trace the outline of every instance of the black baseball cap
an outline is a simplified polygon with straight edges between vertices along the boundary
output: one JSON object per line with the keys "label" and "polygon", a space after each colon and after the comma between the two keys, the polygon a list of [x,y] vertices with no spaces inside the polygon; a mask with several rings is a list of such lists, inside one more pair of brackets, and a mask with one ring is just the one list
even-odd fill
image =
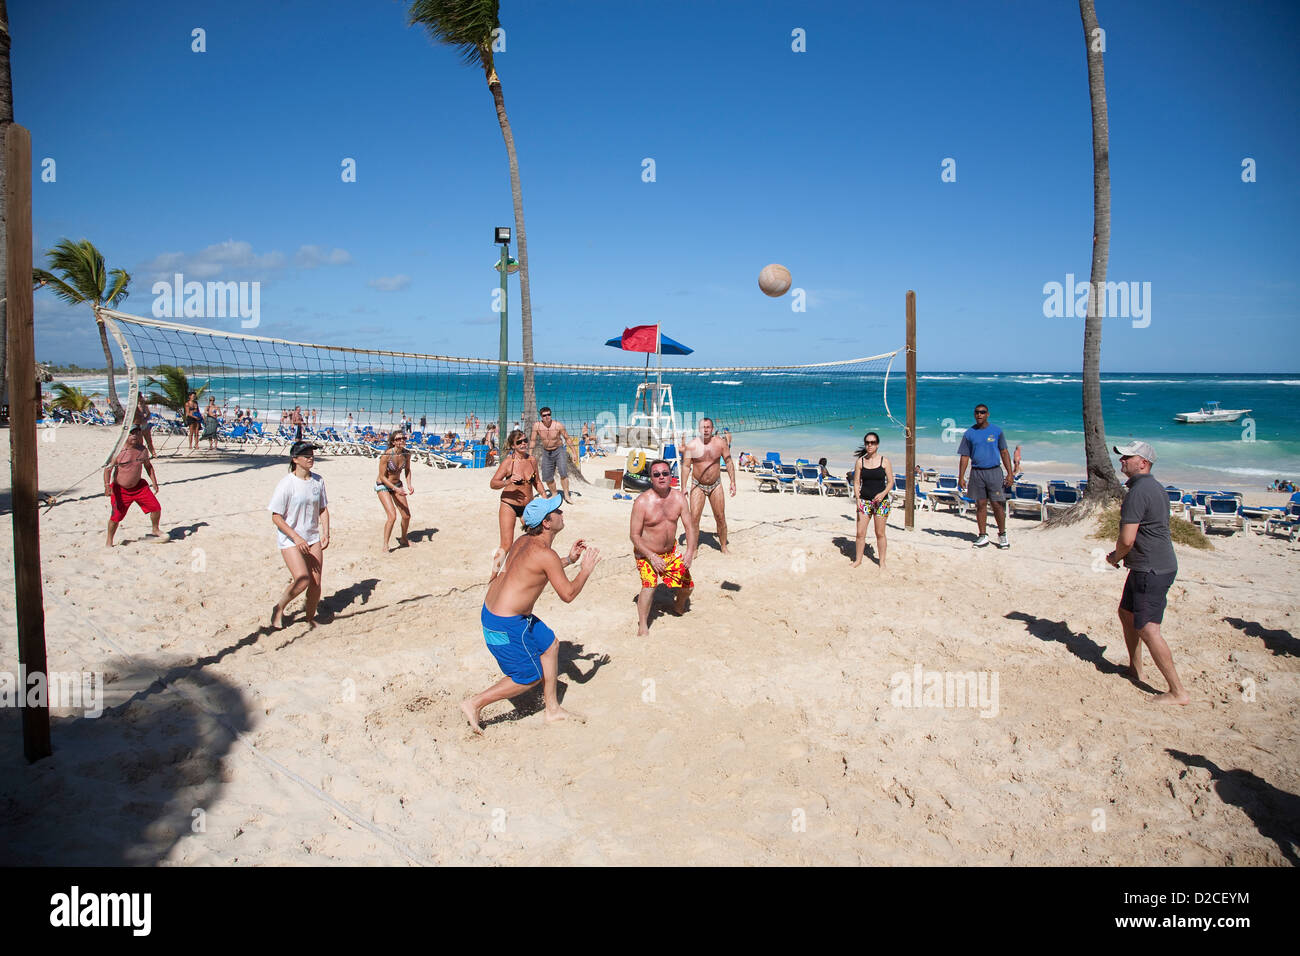
{"label": "black baseball cap", "polygon": [[299,456],[316,450],[321,446],[305,441],[298,441],[292,445],[290,453],[291,458]]}

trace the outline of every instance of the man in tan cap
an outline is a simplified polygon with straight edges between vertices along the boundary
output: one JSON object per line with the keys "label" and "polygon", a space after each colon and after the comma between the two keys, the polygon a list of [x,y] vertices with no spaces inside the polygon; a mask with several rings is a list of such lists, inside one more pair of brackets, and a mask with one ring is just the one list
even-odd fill
{"label": "man in tan cap", "polygon": [[1128,488],[1120,511],[1120,526],[1116,547],[1106,559],[1117,568],[1122,560],[1129,570],[1118,611],[1130,659],[1133,675],[1139,682],[1143,680],[1141,645],[1146,645],[1157,667],[1168,683],[1169,690],[1155,698],[1157,702],[1187,704],[1190,698],[1175,669],[1170,649],[1161,634],[1161,625],[1167,602],[1167,593],[1177,574],[1177,562],[1169,530],[1169,500],[1166,491],[1150,473],[1157,456],[1151,446],[1144,442],[1136,441],[1115,448]]}

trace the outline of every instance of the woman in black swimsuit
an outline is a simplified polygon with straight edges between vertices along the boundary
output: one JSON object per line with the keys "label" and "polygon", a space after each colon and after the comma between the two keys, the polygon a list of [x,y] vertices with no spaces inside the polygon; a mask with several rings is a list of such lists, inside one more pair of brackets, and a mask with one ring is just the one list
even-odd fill
{"label": "woman in black swimsuit", "polygon": [[892,483],[892,471],[890,461],[880,453],[879,436],[874,432],[868,432],[864,437],[864,443],[857,453],[853,478],[857,506],[856,515],[856,556],[852,566],[857,567],[862,563],[868,526],[874,521],[877,546],[876,555],[879,568],[883,571],[885,567],[886,549],[886,519],[890,512],[889,488]]}
{"label": "woman in black swimsuit", "polygon": [[[409,547],[408,530],[411,517],[407,496],[414,493],[410,455],[406,450],[406,434],[396,429],[389,437],[387,449],[380,457],[374,490],[386,514],[382,551],[387,552],[390,538],[397,516],[401,515],[401,528],[398,539],[400,547]],[[402,474],[405,474],[407,490],[403,490]]]}
{"label": "woman in black swimsuit", "polygon": [[493,555],[492,564],[494,577],[498,569],[498,563],[512,545],[515,523],[522,518],[524,508],[535,494],[544,494],[535,459],[528,454],[528,442],[522,430],[511,430],[507,438],[506,452],[490,483],[492,489],[501,491],[499,510],[500,545]]}

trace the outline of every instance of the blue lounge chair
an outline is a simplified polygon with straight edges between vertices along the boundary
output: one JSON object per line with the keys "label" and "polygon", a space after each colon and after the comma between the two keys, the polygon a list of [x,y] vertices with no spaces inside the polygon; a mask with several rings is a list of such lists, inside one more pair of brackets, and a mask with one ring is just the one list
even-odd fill
{"label": "blue lounge chair", "polygon": [[1215,527],[1226,528],[1231,533],[1246,529],[1246,520],[1239,512],[1240,506],[1237,497],[1227,494],[1214,494],[1205,498],[1205,511],[1197,517],[1196,521],[1204,533]]}
{"label": "blue lounge chair", "polygon": [[1077,488],[1062,482],[1049,484],[1047,495],[1044,505],[1049,515],[1055,510],[1059,511],[1066,510],[1079,502],[1082,496]]}
{"label": "blue lounge chair", "polygon": [[[890,491],[891,506],[904,506],[906,501],[906,476],[901,474],[895,474],[893,485]],[[916,482],[915,497],[919,507],[923,510],[931,506],[929,495],[920,489],[920,483]]]}
{"label": "blue lounge chair", "polygon": [[[1032,511],[1040,521],[1047,517],[1042,488],[1038,484],[1023,482],[1018,482],[1013,485],[1012,492],[1007,497],[1006,504],[1008,516],[1012,516],[1020,512],[1027,512]],[[1057,485],[1059,491],[1062,487]]]}
{"label": "blue lounge chair", "polygon": [[964,516],[968,506],[974,503],[971,499],[963,494],[959,488],[956,475],[946,474],[938,476],[936,486],[928,493],[930,510],[934,511],[940,506],[945,506],[957,512],[959,516]]}

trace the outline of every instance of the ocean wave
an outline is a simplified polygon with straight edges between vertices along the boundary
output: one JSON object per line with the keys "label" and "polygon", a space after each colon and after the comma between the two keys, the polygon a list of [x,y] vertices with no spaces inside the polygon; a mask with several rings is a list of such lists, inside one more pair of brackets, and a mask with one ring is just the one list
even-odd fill
{"label": "ocean wave", "polygon": [[724,380],[711,380],[710,384],[718,384],[732,386],[738,386],[744,384],[740,381]]}
{"label": "ocean wave", "polygon": [[1082,435],[1084,432],[1080,430],[1058,429],[1056,430],[1049,430],[1047,434],[1063,435],[1067,434],[1072,435]]}

